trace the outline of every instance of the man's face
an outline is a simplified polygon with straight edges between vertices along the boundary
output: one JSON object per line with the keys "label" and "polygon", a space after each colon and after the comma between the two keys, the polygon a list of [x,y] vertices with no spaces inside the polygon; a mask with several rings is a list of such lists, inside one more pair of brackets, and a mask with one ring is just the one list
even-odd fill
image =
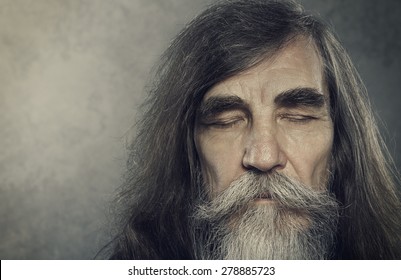
{"label": "man's face", "polygon": [[313,44],[302,39],[293,42],[272,57],[245,72],[217,84],[206,93],[202,102],[195,132],[196,147],[201,161],[202,172],[205,182],[212,187],[211,196],[220,192],[247,170],[257,170],[263,173],[276,171],[308,186],[319,188],[326,183],[333,139],[333,124],[329,113],[328,94],[322,71],[322,62]]}
{"label": "man's face", "polygon": [[329,253],[337,217],[337,202],[327,191],[333,135],[333,126],[329,111],[327,88],[323,77],[322,62],[313,44],[306,40],[300,39],[291,43],[276,54],[250,69],[217,84],[208,91],[204,97],[198,112],[195,133],[195,142],[201,163],[202,175],[210,203],[201,203],[196,212],[196,219],[210,223],[212,231],[205,234],[203,244],[219,244],[216,250],[211,252],[205,250],[207,258],[250,259],[276,258],[281,259],[314,259],[325,258]]}

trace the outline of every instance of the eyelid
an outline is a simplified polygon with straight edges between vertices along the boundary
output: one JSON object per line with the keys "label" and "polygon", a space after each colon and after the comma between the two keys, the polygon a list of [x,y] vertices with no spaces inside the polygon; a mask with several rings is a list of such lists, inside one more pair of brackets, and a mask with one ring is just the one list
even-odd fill
{"label": "eyelid", "polygon": [[242,121],[246,121],[246,116],[242,115],[227,116],[226,117],[216,116],[211,118],[205,119],[200,122],[203,126],[207,127],[226,128],[231,127],[235,125],[240,123]]}
{"label": "eyelid", "polygon": [[217,122],[208,124],[208,126],[212,127],[221,128],[230,128],[236,125],[236,124],[240,124],[238,123],[243,120],[239,119],[236,119],[238,120],[235,120],[227,122]]}
{"label": "eyelid", "polygon": [[316,116],[308,114],[294,114],[287,113],[283,114],[280,114],[279,116],[280,118],[285,119],[291,122],[298,122],[303,123],[318,119]]}

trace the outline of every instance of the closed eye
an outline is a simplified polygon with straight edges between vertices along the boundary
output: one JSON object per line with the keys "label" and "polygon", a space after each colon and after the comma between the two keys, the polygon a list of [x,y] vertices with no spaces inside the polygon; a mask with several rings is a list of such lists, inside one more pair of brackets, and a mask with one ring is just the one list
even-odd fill
{"label": "closed eye", "polygon": [[244,118],[237,117],[237,118],[224,119],[220,119],[212,120],[208,122],[203,122],[202,125],[210,128],[223,129],[227,129],[232,128],[238,125],[245,120],[244,119]]}
{"label": "closed eye", "polygon": [[295,114],[282,114],[281,113],[280,118],[291,122],[300,123],[307,123],[311,121],[319,119],[316,117],[311,115]]}
{"label": "closed eye", "polygon": [[197,115],[198,123],[205,128],[209,128],[224,129],[231,128],[239,124],[243,121],[246,121],[249,114],[248,106],[242,99],[237,96],[214,96],[209,98],[203,102],[198,110]]}

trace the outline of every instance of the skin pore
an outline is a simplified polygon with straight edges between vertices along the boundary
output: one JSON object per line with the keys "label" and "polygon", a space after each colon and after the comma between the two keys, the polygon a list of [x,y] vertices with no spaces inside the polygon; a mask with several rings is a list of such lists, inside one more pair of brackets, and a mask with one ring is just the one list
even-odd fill
{"label": "skin pore", "polygon": [[323,76],[322,61],[312,42],[304,38],[297,38],[282,49],[274,56],[243,72],[217,84],[206,93],[198,112],[195,134],[195,145],[200,158],[203,177],[207,185],[211,187],[210,196],[212,197],[229,187],[229,185],[247,171],[251,170],[264,173],[278,172],[315,189],[325,188],[328,177],[333,137],[333,126],[329,111],[329,101],[327,88]]}

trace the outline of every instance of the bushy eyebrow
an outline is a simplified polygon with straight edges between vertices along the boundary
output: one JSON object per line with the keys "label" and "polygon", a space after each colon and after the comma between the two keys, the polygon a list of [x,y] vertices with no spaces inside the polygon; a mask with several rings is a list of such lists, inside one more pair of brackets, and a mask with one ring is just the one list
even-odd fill
{"label": "bushy eyebrow", "polygon": [[316,108],[322,108],[326,103],[326,98],[324,94],[319,92],[317,89],[311,88],[295,88],[283,92],[279,94],[275,97],[274,102],[277,107],[293,108],[302,106]]}
{"label": "bushy eyebrow", "polygon": [[225,111],[234,110],[238,109],[247,112],[249,111],[248,106],[240,97],[234,95],[232,96],[215,96],[208,98],[204,103],[203,101],[198,110],[198,118],[201,120],[205,120],[209,119],[218,114]]}

